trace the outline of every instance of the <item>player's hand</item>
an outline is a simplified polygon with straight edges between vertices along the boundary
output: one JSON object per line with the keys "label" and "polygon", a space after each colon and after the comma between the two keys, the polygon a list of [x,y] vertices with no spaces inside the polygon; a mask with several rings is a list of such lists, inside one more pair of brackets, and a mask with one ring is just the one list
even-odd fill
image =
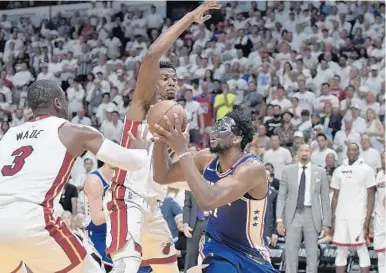
{"label": "player's hand", "polygon": [[188,123],[186,127],[184,132],[183,133],[184,136],[187,143],[191,142],[190,141],[190,137],[189,130],[190,123]]}
{"label": "player's hand", "polygon": [[285,222],[281,221],[277,223],[276,228],[279,235],[284,236],[285,234],[285,228],[284,223]]}
{"label": "player's hand", "polygon": [[129,148],[134,149],[146,149],[148,152],[151,144],[151,140],[147,140],[148,130],[147,126],[143,126],[145,127],[143,132],[141,132],[140,129],[135,137],[132,133],[133,132],[129,132],[130,144]]}
{"label": "player's hand", "polygon": [[323,225],[324,237],[330,236],[331,231],[330,227],[324,226]]}
{"label": "player's hand", "polygon": [[366,241],[369,239],[369,226],[366,222],[363,227],[363,236]]}
{"label": "player's hand", "polygon": [[205,15],[206,12],[210,10],[216,9],[220,9],[221,8],[221,4],[216,1],[206,1],[198,7],[193,11],[194,17],[194,22],[201,24],[203,24],[203,23],[211,18],[211,15]]}
{"label": "player's hand", "polygon": [[163,119],[165,121],[167,129],[163,128],[157,124],[154,126],[155,132],[153,135],[155,140],[157,141],[161,140],[168,144],[171,149],[176,152],[177,156],[188,151],[188,143],[185,138],[184,134],[181,130],[181,125],[180,120],[177,114],[174,115],[175,121],[175,125],[173,126],[167,117],[168,116],[164,116]]}
{"label": "player's hand", "polygon": [[278,239],[278,235],[276,234],[272,234],[271,238],[270,245],[274,247],[276,246]]}
{"label": "player's hand", "polygon": [[184,229],[183,231],[184,235],[188,238],[192,238],[192,234],[191,232],[193,231],[191,227],[187,225],[183,227],[185,228]]}

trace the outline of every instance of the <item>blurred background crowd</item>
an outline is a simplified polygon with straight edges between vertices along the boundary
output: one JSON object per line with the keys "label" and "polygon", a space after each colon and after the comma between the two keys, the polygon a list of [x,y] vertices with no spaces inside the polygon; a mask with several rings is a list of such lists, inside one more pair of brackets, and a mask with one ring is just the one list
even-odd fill
{"label": "blurred background crowd", "polygon": [[[179,88],[177,100],[185,109],[189,120],[192,151],[208,146],[208,132],[215,121],[233,109],[240,108],[253,118],[256,129],[254,141],[247,147],[248,151],[259,155],[269,171],[272,190],[277,192],[284,166],[296,162],[297,149],[301,143],[310,143],[313,150],[311,161],[325,168],[329,178],[337,166],[346,158],[347,144],[353,142],[359,144],[363,160],[376,171],[381,168],[381,155],[384,151],[385,87],[385,2],[339,1],[288,1],[236,2],[225,3],[206,25],[194,25],[180,37],[164,58],[176,65]],[[54,13],[39,18],[26,16],[7,16],[7,10],[59,4],[65,5],[67,1],[3,1],[0,22],[0,138],[9,128],[23,123],[29,119],[31,112],[26,102],[26,87],[35,80],[48,79],[56,81],[67,94],[72,122],[92,126],[100,130],[109,139],[119,141],[125,112],[129,108],[141,60],[150,44],[177,19],[147,3],[139,8],[128,2],[87,2],[87,11],[68,14]],[[197,225],[195,219],[205,222],[205,215],[190,216],[192,202],[185,197],[186,193],[169,190],[169,196],[164,203],[164,214],[177,241],[180,232],[189,238]],[[86,174],[99,167],[93,155],[87,154],[79,158],[72,172],[72,177],[62,196],[63,209],[75,215],[84,214],[83,187]],[[277,238],[273,226],[271,239],[276,245]],[[186,255],[186,245],[180,255]],[[199,4],[191,1],[190,6]]]}

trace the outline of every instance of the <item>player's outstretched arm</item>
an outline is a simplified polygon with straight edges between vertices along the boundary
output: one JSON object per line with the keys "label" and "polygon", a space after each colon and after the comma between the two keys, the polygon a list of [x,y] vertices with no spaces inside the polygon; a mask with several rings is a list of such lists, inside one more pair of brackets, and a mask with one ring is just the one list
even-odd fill
{"label": "player's outstretched arm", "polygon": [[75,158],[79,156],[88,150],[96,156],[100,160],[113,166],[129,171],[141,169],[147,163],[148,153],[147,149],[126,149],[105,138],[100,132],[93,128],[88,126],[65,123],[59,130],[59,135],[60,139],[71,155]]}
{"label": "player's outstretched arm", "polygon": [[94,224],[99,225],[100,225],[106,222],[106,219],[105,214],[102,208],[103,207],[102,200],[103,192],[103,188],[101,183],[95,175],[91,174],[87,176],[85,184],[85,193],[87,197],[91,218]]}
{"label": "player's outstretched arm", "polygon": [[[142,120],[141,116],[145,113],[139,113],[140,117],[133,116],[133,111],[140,107],[144,111],[143,107],[148,106],[156,97],[156,85],[159,75],[159,60],[163,54],[169,50],[173,44],[184,31],[194,22],[203,23],[211,17],[205,14],[208,10],[221,8],[221,5],[215,1],[209,1],[204,3],[194,10],[186,15],[164,33],[151,45],[143,59],[138,76],[136,89],[134,93],[132,105],[128,111],[132,120]],[[132,109],[133,105],[135,109]]]}

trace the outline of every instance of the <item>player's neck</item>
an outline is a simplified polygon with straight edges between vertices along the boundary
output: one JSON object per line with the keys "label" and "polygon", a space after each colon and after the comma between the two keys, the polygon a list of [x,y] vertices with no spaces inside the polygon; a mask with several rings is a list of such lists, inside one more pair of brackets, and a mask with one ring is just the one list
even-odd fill
{"label": "player's neck", "polygon": [[51,116],[53,115],[49,109],[36,109],[33,113],[33,118],[35,118],[43,116]]}
{"label": "player's neck", "polygon": [[219,157],[219,161],[220,171],[223,172],[224,172],[230,169],[244,154],[244,152],[239,150],[240,149],[230,149],[230,150],[220,154]]}

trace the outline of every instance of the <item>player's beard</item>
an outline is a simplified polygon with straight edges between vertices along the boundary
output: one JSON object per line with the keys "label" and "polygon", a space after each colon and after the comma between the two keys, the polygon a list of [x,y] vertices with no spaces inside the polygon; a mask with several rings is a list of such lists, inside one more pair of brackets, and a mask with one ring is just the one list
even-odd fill
{"label": "player's beard", "polygon": [[219,154],[223,153],[227,150],[228,150],[229,147],[222,145],[219,144],[221,143],[216,143],[218,144],[214,147],[210,146],[209,149],[211,153]]}

